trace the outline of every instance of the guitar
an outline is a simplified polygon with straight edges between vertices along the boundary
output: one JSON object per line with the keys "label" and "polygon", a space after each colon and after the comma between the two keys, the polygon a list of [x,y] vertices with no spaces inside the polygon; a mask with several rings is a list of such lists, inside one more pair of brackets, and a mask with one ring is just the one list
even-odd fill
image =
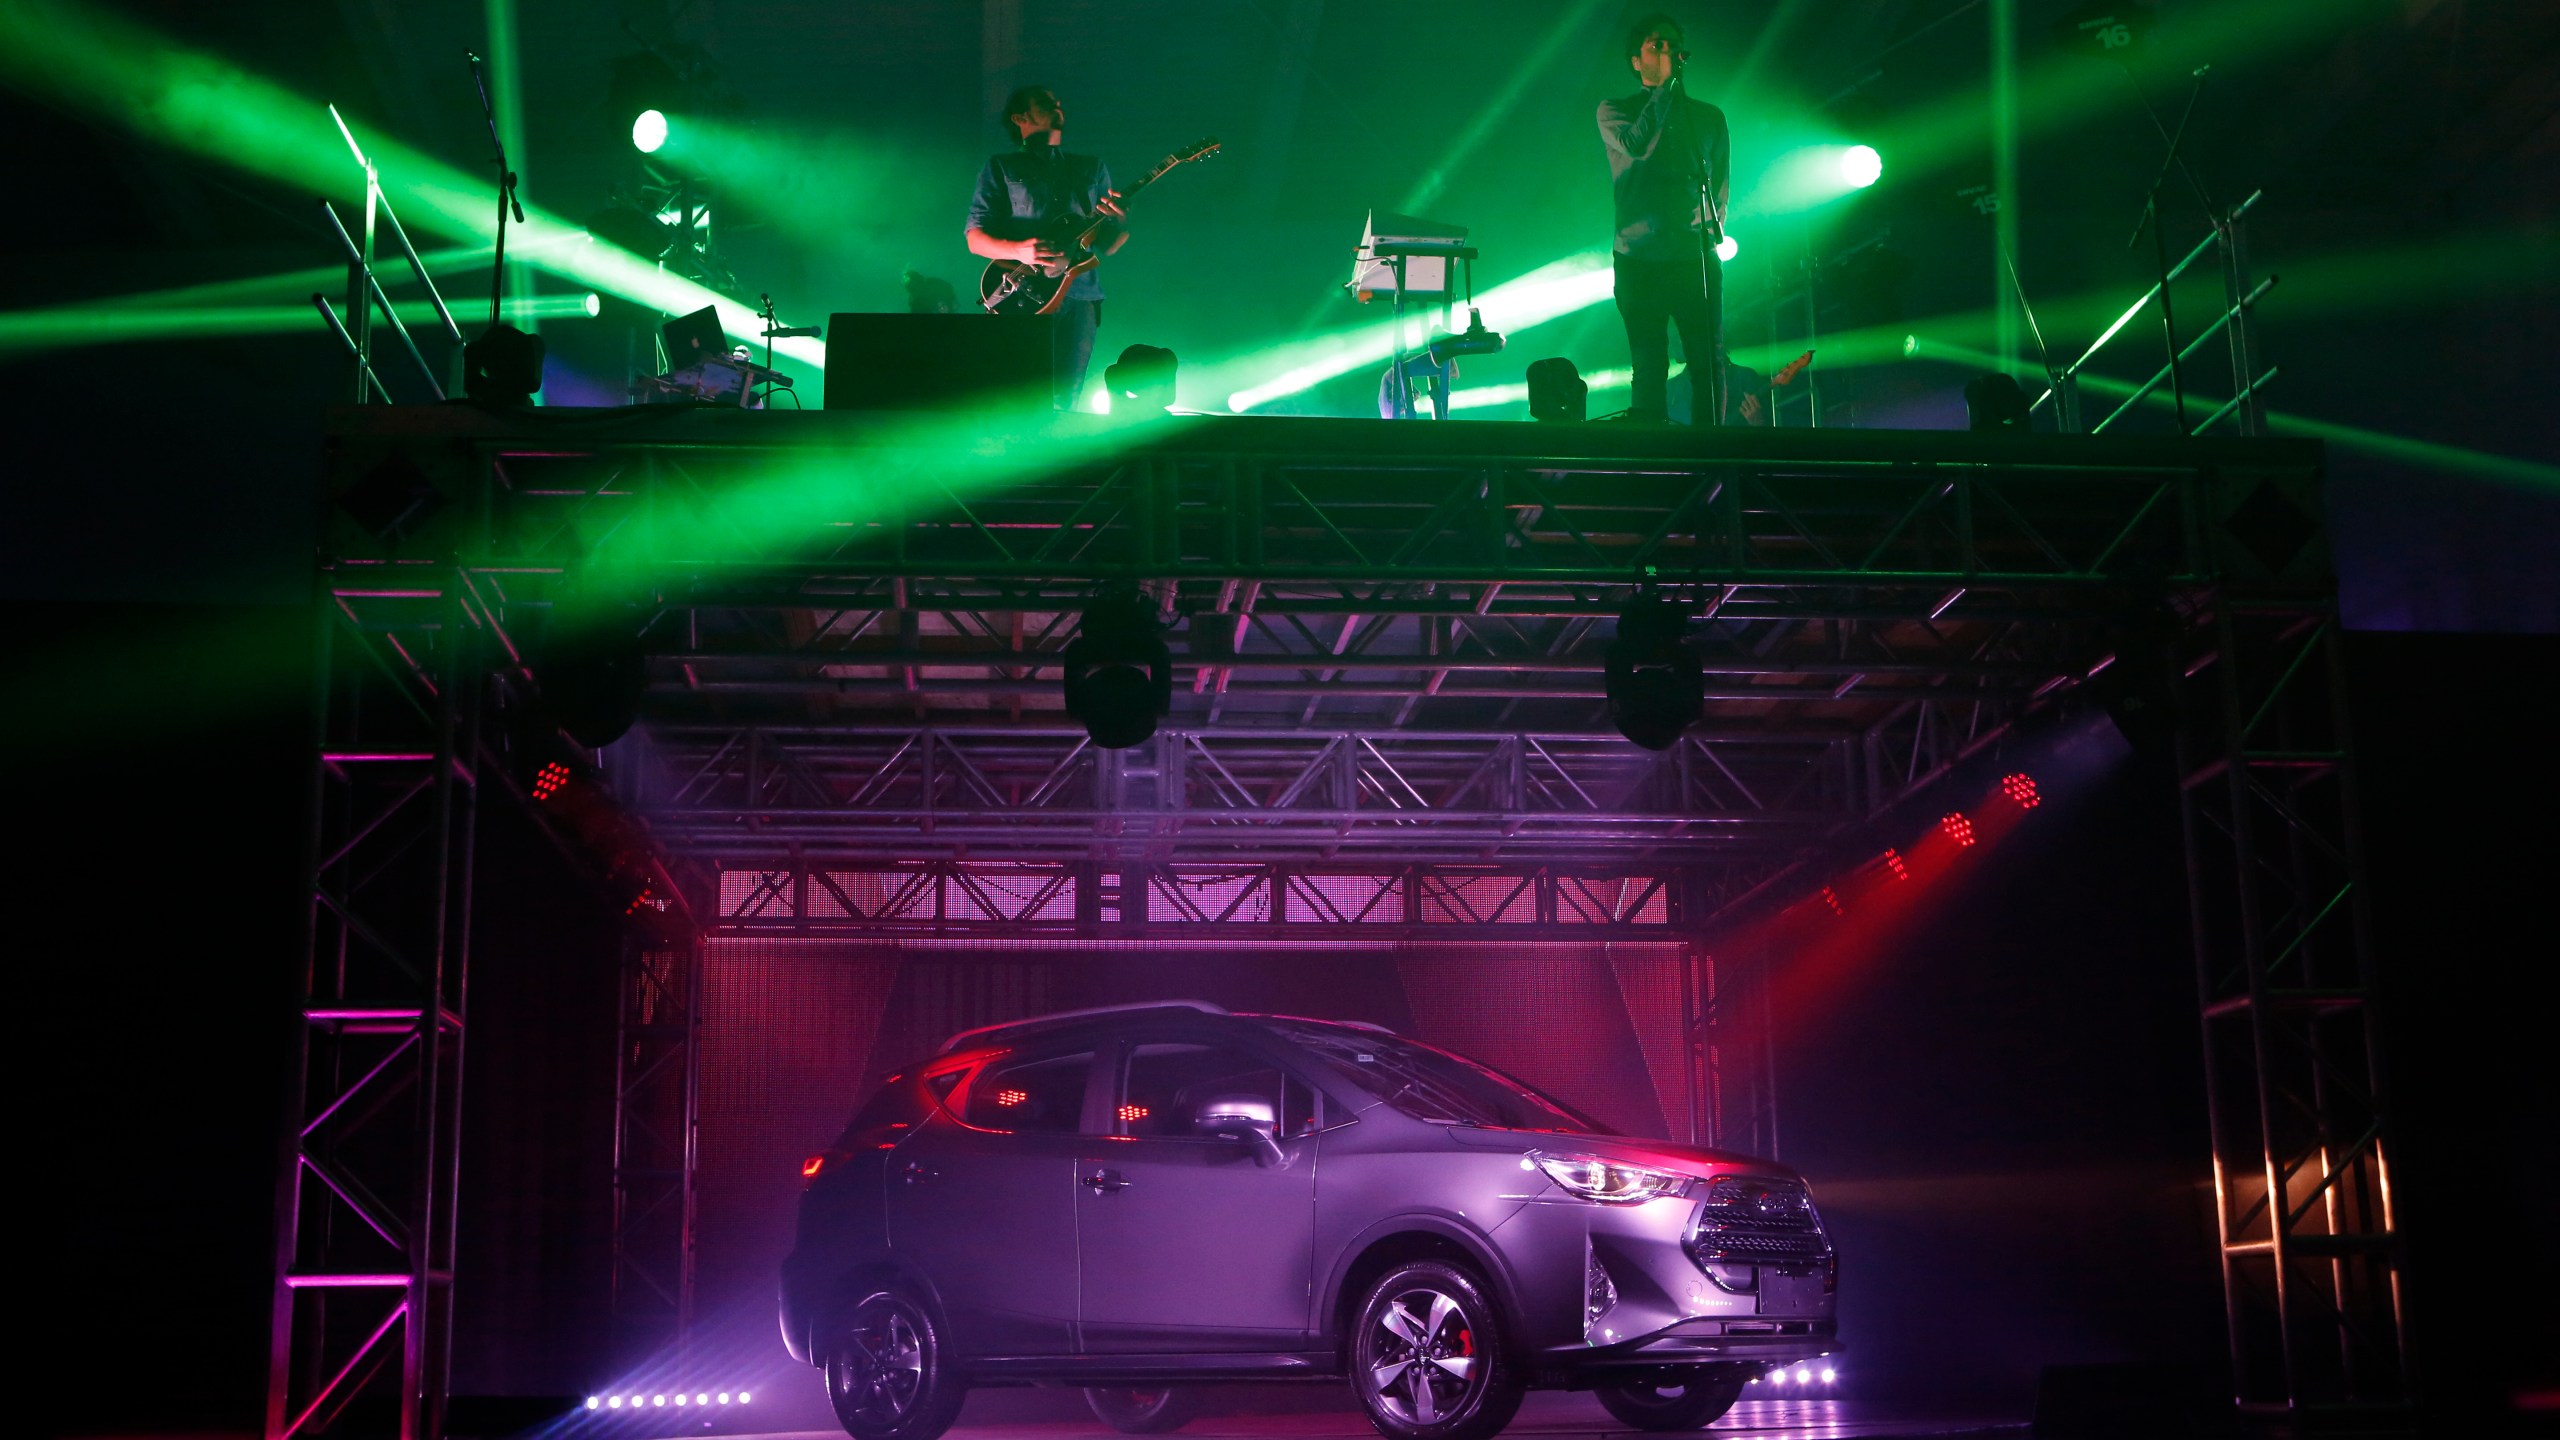
{"label": "guitar", "polygon": [[[1052,314],[1058,307],[1076,276],[1096,268],[1121,235],[1120,222],[1110,217],[1078,213],[1044,226],[1040,238],[1052,241],[1062,258],[1046,265],[1007,260],[990,261],[983,270],[980,283],[981,305],[987,312],[1001,314]],[[1122,206],[1144,189],[1178,166],[1218,154],[1222,143],[1210,136],[1166,156],[1139,180],[1119,193]]]}

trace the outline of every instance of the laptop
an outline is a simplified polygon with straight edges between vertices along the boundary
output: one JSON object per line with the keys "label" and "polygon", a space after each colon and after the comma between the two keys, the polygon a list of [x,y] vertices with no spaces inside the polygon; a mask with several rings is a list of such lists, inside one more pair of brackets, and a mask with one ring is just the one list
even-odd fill
{"label": "laptop", "polygon": [[705,307],[697,311],[665,322],[661,328],[668,373],[686,371],[707,361],[728,361],[732,353],[714,307]]}

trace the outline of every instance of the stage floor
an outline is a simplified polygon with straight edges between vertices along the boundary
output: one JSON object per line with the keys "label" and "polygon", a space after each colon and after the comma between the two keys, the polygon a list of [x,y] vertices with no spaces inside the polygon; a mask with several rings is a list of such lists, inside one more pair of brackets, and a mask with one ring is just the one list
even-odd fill
{"label": "stage floor", "polygon": [[[1898,1437],[2016,1436],[2027,1433],[2027,1421],[1979,1410],[1942,1410],[1845,1399],[1746,1399],[1704,1433],[1711,1435],[1751,1435],[1776,1440],[1821,1440],[1825,1437],[1857,1437],[1861,1440],[1894,1440]],[[1176,1433],[1202,1440],[1375,1440],[1376,1433],[1356,1411],[1346,1410],[1295,1413],[1206,1415]],[[1533,1393],[1504,1435],[1554,1439],[1639,1435],[1614,1421],[1588,1396],[1569,1393]],[[1097,1422],[964,1423],[948,1431],[949,1440],[1078,1440],[1115,1435]],[[841,1430],[785,1430],[754,1436],[725,1432],[725,1440],[841,1440]],[[689,1432],[674,1427],[643,1432],[654,1440],[679,1440]]]}

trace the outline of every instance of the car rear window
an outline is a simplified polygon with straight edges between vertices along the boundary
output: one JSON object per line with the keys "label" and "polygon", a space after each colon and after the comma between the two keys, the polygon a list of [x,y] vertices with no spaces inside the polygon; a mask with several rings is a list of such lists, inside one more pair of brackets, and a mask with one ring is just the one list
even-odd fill
{"label": "car rear window", "polygon": [[970,1083],[963,1103],[965,1123],[982,1129],[1045,1133],[1074,1133],[1080,1129],[1084,1102],[1094,1057],[1090,1050],[1071,1053],[1003,1057],[985,1066]]}
{"label": "car rear window", "polygon": [[859,1149],[894,1141],[923,1121],[960,1079],[958,1071],[927,1077],[913,1071],[891,1076],[857,1111],[838,1143],[839,1149]]}

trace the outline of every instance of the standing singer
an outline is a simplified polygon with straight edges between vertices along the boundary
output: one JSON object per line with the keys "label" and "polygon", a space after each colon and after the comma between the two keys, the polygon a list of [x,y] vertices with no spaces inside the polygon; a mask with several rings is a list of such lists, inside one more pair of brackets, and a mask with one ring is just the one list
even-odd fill
{"label": "standing singer", "polygon": [[1691,389],[1693,424],[1722,424],[1725,404],[1721,325],[1722,262],[1716,254],[1730,183],[1730,138],[1723,111],[1687,95],[1683,77],[1687,56],[1682,29],[1667,16],[1653,15],[1637,22],[1627,35],[1627,58],[1643,89],[1600,104],[1597,119],[1612,175],[1615,222],[1615,299],[1626,330],[1633,372],[1629,421],[1659,423],[1667,421],[1668,325],[1678,326]]}

